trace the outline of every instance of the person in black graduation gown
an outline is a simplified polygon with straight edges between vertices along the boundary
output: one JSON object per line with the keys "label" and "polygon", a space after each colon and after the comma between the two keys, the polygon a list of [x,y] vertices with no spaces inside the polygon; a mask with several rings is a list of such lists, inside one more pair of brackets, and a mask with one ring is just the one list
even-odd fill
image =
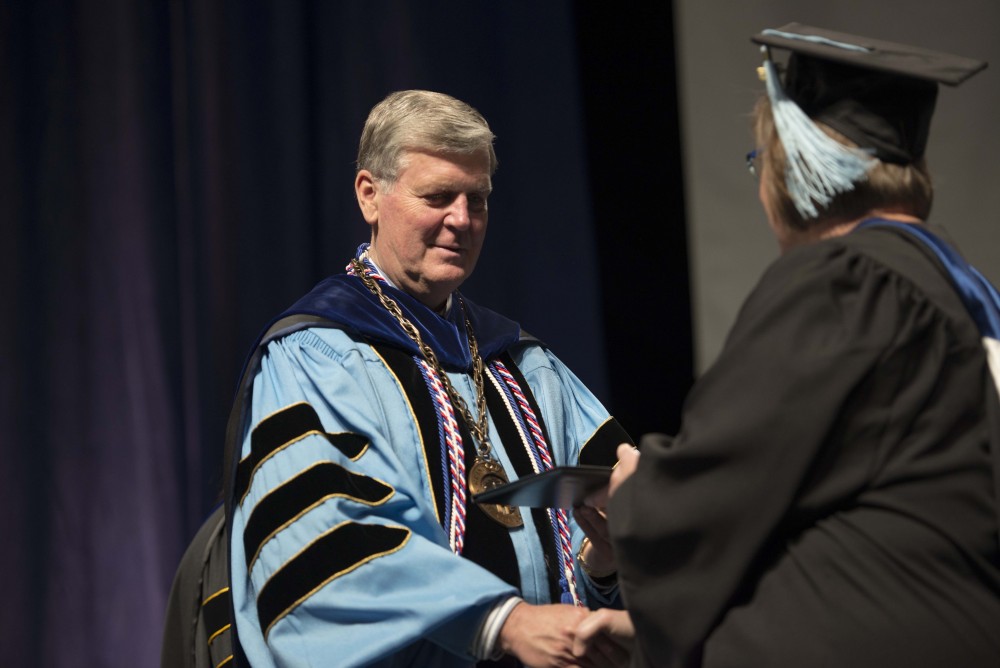
{"label": "person in black graduation gown", "polygon": [[[578,648],[598,638],[636,639],[632,666],[1000,666],[1000,544],[998,540],[998,398],[980,332],[935,255],[906,230],[882,224],[887,220],[922,227],[946,239],[945,231],[925,225],[933,194],[923,155],[938,82],[957,84],[986,64],[918,49],[793,24],[754,37],[768,48],[764,71],[769,91],[754,113],[758,149],[749,157],[760,179],[760,198],[782,251],[742,308],[719,358],[691,390],[677,437],[646,436],[638,451],[624,446],[608,492],[608,525],[628,614],[607,611],[579,628]],[[782,75],[770,58],[770,48],[792,52]]]}

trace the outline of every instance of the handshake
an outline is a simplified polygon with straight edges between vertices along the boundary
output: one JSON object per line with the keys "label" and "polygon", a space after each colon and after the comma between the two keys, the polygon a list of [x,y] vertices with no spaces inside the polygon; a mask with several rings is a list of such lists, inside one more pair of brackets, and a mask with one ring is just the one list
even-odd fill
{"label": "handshake", "polygon": [[[533,605],[521,602],[515,607],[506,620],[497,641],[505,653],[514,655],[528,668],[554,667],[609,668],[628,665],[634,645],[635,630],[627,611],[605,608],[594,611],[563,604]],[[608,486],[588,498],[586,504],[573,510],[576,521],[589,539],[585,555],[587,564],[599,573],[616,571],[616,565],[609,538],[604,507],[617,488],[636,469],[639,453],[629,443],[618,447],[619,462]]]}
{"label": "handshake", "polygon": [[515,656],[528,668],[556,667],[613,668],[628,665],[633,647],[634,629],[626,611],[605,608],[593,611],[565,604],[533,605],[521,602],[517,605],[506,620],[498,640],[504,652]]}

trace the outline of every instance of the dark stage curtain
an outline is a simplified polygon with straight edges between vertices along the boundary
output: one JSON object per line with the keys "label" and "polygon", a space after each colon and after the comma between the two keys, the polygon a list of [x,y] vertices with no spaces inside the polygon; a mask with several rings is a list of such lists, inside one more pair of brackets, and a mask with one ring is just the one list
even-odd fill
{"label": "dark stage curtain", "polygon": [[[632,432],[673,428],[679,390],[690,382],[690,327],[680,180],[663,176],[662,165],[677,163],[675,109],[669,101],[652,134],[635,135],[651,111],[638,105],[633,81],[646,85],[646,97],[673,96],[669,6],[623,16],[578,11],[573,3],[435,2],[9,0],[0,4],[0,360],[0,560],[6,583],[0,614],[0,650],[3,666],[156,666],[166,597],[180,554],[217,497],[223,431],[232,390],[247,347],[263,323],[328,273],[338,272],[367,233],[352,194],[353,160],[364,115],[388,91],[425,87],[453,94],[481,109],[496,131],[499,160],[486,249],[466,294],[516,319],[553,348],[624,420]],[[666,46],[625,78],[587,66],[662,42]],[[659,352],[625,374],[636,347],[652,342],[670,354],[668,366]]]}

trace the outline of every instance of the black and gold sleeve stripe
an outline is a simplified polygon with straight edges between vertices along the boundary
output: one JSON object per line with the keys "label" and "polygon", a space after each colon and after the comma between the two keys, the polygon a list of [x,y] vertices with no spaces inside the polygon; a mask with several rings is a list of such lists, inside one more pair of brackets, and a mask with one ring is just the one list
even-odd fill
{"label": "black and gold sleeve stripe", "polygon": [[339,450],[352,461],[358,459],[365,451],[369,444],[368,438],[361,434],[347,432],[341,433],[326,433],[315,410],[309,403],[297,403],[280,410],[261,421],[254,429],[251,436],[251,453],[239,462],[236,477],[235,496],[241,503],[248,489],[254,472],[261,463],[277,451],[309,435],[318,434],[326,438],[328,442]]}
{"label": "black and gold sleeve stripe", "polygon": [[371,560],[394,553],[404,547],[412,532],[404,527],[345,522],[329,530],[304,549],[281,568],[265,583],[257,598],[258,616],[265,638],[273,625],[316,591],[335,579],[352,571]]}
{"label": "black and gold sleeve stripe", "polygon": [[634,443],[630,436],[615,418],[609,417],[594,433],[581,448],[579,458],[579,464],[587,465],[614,466],[617,462],[617,456],[616,451],[619,444],[624,443]]}
{"label": "black and gold sleeve stripe", "polygon": [[333,462],[319,462],[278,486],[261,499],[254,508],[247,521],[243,536],[248,571],[264,544],[276,533],[325,500],[335,497],[343,497],[370,506],[382,504],[393,495],[394,489],[389,485],[374,478],[354,473]]}
{"label": "black and gold sleeve stripe", "polygon": [[231,643],[232,627],[230,614],[231,606],[231,597],[229,587],[224,587],[205,598],[201,605],[202,609],[202,618],[205,630],[209,656],[215,665],[224,665],[232,656],[232,647]]}
{"label": "black and gold sleeve stripe", "polygon": [[208,645],[212,645],[215,639],[230,628],[230,609],[231,601],[229,588],[225,587],[208,597],[202,604],[202,614],[205,624]]}

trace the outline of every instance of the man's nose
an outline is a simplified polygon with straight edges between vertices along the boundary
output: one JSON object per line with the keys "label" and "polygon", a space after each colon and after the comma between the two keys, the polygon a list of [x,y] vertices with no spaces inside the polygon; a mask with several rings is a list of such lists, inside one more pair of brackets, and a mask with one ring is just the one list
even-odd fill
{"label": "man's nose", "polygon": [[449,208],[448,214],[446,217],[446,222],[453,227],[460,228],[467,228],[470,224],[469,203],[468,196],[464,194],[459,194],[452,202]]}

